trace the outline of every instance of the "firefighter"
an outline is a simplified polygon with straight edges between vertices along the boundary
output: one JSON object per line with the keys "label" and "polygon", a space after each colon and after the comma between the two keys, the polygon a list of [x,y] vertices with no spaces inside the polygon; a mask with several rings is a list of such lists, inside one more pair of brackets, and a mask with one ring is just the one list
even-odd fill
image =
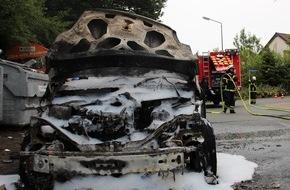
{"label": "firefighter", "polygon": [[223,91],[224,107],[223,111],[225,114],[229,107],[230,113],[236,113],[235,110],[235,98],[236,84],[237,78],[234,66],[233,65],[229,65],[225,74],[223,75],[222,80],[223,87]]}
{"label": "firefighter", "polygon": [[250,82],[249,88],[250,100],[250,104],[256,104],[256,97],[257,91],[256,93],[257,88],[256,83],[256,78],[257,77],[253,76]]}

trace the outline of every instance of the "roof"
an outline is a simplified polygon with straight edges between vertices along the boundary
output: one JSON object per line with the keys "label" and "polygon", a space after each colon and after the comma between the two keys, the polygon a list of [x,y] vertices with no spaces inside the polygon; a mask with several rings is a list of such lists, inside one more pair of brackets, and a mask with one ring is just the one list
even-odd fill
{"label": "roof", "polygon": [[282,33],[280,33],[276,32],[268,42],[265,46],[266,47],[276,38],[278,37],[285,41],[286,44],[289,40],[289,38],[290,34]]}
{"label": "roof", "polygon": [[33,42],[30,43],[26,45],[24,45],[18,44],[12,47],[8,50],[8,55],[7,59],[16,61],[14,60],[26,59],[28,58],[33,59],[42,57],[47,53],[48,49],[45,47]]}

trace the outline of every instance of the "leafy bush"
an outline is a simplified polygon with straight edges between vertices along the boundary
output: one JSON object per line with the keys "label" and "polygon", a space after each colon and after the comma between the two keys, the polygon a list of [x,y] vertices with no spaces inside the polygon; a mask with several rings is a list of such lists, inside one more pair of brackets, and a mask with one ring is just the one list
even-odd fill
{"label": "leafy bush", "polygon": [[[287,91],[280,86],[273,87],[273,86],[261,84],[257,86],[257,98],[263,98],[274,97],[275,95],[280,96],[283,94],[284,96],[287,95]],[[243,99],[248,99],[249,97],[249,88],[245,86],[239,91]]]}
{"label": "leafy bush", "polygon": [[285,94],[285,90],[282,89],[281,86],[273,87],[274,86],[264,85],[260,85],[257,89],[257,97],[265,98],[268,97],[274,97],[275,95],[280,96],[282,94],[286,95]]}

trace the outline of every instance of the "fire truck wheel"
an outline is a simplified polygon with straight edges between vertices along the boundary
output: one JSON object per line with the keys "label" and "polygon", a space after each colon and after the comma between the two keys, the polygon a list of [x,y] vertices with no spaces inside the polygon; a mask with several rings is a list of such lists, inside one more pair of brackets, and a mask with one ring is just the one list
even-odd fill
{"label": "fire truck wheel", "polygon": [[218,100],[214,100],[213,102],[215,106],[218,106],[220,103],[220,101]]}

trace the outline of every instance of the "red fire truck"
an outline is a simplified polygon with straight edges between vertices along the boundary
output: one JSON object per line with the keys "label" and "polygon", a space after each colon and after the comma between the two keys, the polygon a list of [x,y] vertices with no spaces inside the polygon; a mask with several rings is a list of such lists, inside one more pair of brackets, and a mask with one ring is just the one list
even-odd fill
{"label": "red fire truck", "polygon": [[240,57],[238,49],[226,49],[225,51],[211,52],[204,52],[198,56],[199,68],[199,81],[203,90],[204,90],[207,101],[212,101],[217,106],[221,101],[221,79],[227,70],[229,65],[233,65],[235,69],[238,80],[236,84],[238,89],[242,88],[241,87],[241,68]]}

